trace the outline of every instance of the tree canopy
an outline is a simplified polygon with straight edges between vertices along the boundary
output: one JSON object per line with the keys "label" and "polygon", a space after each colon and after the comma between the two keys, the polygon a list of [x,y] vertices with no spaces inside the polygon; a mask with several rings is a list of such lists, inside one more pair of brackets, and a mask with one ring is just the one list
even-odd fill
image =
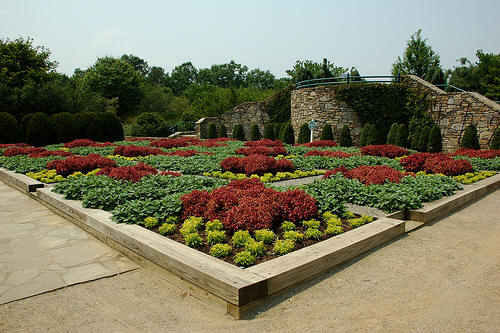
{"label": "tree canopy", "polygon": [[286,73],[290,76],[292,81],[295,82],[319,78],[333,77],[337,77],[347,72],[349,69],[338,66],[336,66],[331,62],[325,58],[324,58],[322,63],[318,63],[310,60],[301,61],[303,60],[297,60],[292,70],[286,70]]}

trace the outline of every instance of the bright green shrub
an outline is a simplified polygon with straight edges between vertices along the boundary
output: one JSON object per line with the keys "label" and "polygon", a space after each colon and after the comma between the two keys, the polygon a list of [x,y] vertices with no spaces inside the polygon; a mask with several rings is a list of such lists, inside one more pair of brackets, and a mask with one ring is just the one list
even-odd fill
{"label": "bright green shrub", "polygon": [[233,129],[232,137],[235,139],[242,141],[246,140],[245,139],[245,137],[243,127],[241,124],[236,124]]}
{"label": "bright green shrub", "polygon": [[159,113],[151,112],[144,112],[139,115],[136,120],[132,125],[131,130],[131,135],[135,136],[158,137],[164,137],[169,135],[170,131],[165,120]]}
{"label": "bright green shrub", "polygon": [[246,267],[253,265],[255,263],[256,257],[249,251],[243,251],[236,254],[233,259],[235,263],[241,266]]}
{"label": "bright green shrub", "polygon": [[322,129],[321,135],[320,136],[320,140],[334,140],[334,137],[332,128],[330,124],[325,124]]}
{"label": "bright green shrub", "polygon": [[159,227],[158,232],[162,235],[167,235],[171,234],[175,231],[176,227],[176,225],[168,223],[164,223]]}
{"label": "bright green shrub", "polygon": [[214,220],[206,222],[205,227],[206,225],[206,230],[207,232],[211,231],[222,230],[224,229],[223,225],[221,221],[217,219]]}
{"label": "bright green shrub", "polygon": [[431,153],[437,153],[442,151],[442,138],[440,126],[434,125],[431,130],[429,136],[427,151]]}
{"label": "bright green shrub", "polygon": [[255,233],[255,239],[258,241],[262,241],[266,244],[272,244],[275,240],[276,236],[274,232],[268,229],[261,229],[259,230],[255,230],[254,235]]}
{"label": "bright green shrub", "polygon": [[281,229],[286,232],[286,231],[295,230],[295,224],[293,222],[287,221],[283,221],[281,225]]}
{"label": "bright green shrub", "polygon": [[395,145],[396,145],[396,139],[397,133],[399,126],[397,123],[393,123],[390,128],[387,136],[386,143],[386,144]]}
{"label": "bright green shrub", "polygon": [[274,129],[274,123],[271,122],[267,122],[264,129],[264,138],[266,139],[275,140]]}
{"label": "bright green shrub", "polygon": [[395,141],[396,141],[395,145],[398,146],[403,147],[407,147],[408,145],[408,133],[407,128],[405,124],[400,124],[397,132]]}
{"label": "bright green shrub", "polygon": [[225,137],[229,136],[227,134],[227,130],[225,125],[223,124],[222,123],[219,129],[219,137]]}
{"label": "bright green shrub", "polygon": [[216,124],[214,123],[210,123],[207,130],[207,137],[208,139],[212,139],[217,138],[217,131]]}
{"label": "bright green shrub", "polygon": [[257,257],[262,257],[265,253],[265,246],[263,241],[256,241],[252,239],[245,243],[244,247],[246,251],[248,251],[253,255]]}
{"label": "bright green shrub", "polygon": [[0,112],[0,143],[17,143],[20,141],[25,141],[21,137],[21,131],[18,122],[15,117],[8,113],[4,112]]}
{"label": "bright green shrub", "polygon": [[232,250],[232,248],[230,245],[226,244],[220,244],[220,243],[212,246],[209,253],[210,253],[210,255],[216,258],[223,258],[229,256]]}
{"label": "bright green shrub", "polygon": [[256,141],[261,139],[261,134],[259,128],[257,124],[253,124],[251,127],[250,136],[252,141]]}
{"label": "bright green shrub", "polygon": [[222,243],[226,241],[226,236],[225,231],[221,230],[215,230],[211,231],[208,231],[206,235],[206,239],[208,244],[213,245],[218,243]]}
{"label": "bright green shrub", "polygon": [[310,141],[310,131],[307,123],[303,123],[300,128],[298,139],[297,143],[306,143]]}
{"label": "bright green shrub", "polygon": [[191,233],[196,233],[199,228],[203,225],[203,221],[202,218],[198,217],[191,216],[183,222],[180,232],[183,237]]}
{"label": "bright green shrub", "polygon": [[300,232],[292,230],[288,231],[286,231],[283,235],[283,239],[287,239],[291,240],[295,243],[299,243],[303,241],[304,239],[304,234]]}
{"label": "bright green shrub", "polygon": [[192,248],[195,248],[200,246],[203,244],[203,240],[201,236],[197,233],[189,233],[184,237],[186,245]]}
{"label": "bright green shrub", "polygon": [[273,249],[274,253],[280,256],[288,253],[294,250],[295,244],[292,240],[288,239],[284,239],[286,240],[276,240],[275,245],[274,243]]}
{"label": "bright green shrub", "polygon": [[293,128],[291,124],[290,122],[286,123],[283,130],[282,131],[280,139],[283,143],[290,144],[294,144],[295,141]]}
{"label": "bright green shrub", "polygon": [[349,223],[351,227],[356,228],[368,223],[372,222],[374,220],[373,217],[372,217],[365,215],[360,216],[362,217],[357,218],[353,218],[348,220],[348,224]]}
{"label": "bright green shrub", "polygon": [[149,229],[153,229],[158,226],[158,222],[157,218],[149,216],[144,219],[144,224],[145,228]]}
{"label": "bright green shrub", "polygon": [[341,226],[342,224],[342,222],[340,218],[336,216],[334,216],[326,220],[326,223],[327,227],[330,226]]}
{"label": "bright green shrub", "polygon": [[251,238],[249,231],[245,230],[241,230],[235,232],[232,237],[232,242],[233,246],[238,247],[236,248],[243,247]]}
{"label": "bright green shrub", "polygon": [[26,138],[26,142],[34,146],[42,147],[51,144],[56,143],[56,133],[53,124],[47,115],[41,112],[37,112],[31,117],[30,122],[27,129]]}
{"label": "bright green shrub", "polygon": [[309,239],[313,239],[318,240],[322,238],[323,234],[319,229],[313,228],[308,228],[305,232],[305,237]]}
{"label": "bright green shrub", "polygon": [[473,124],[469,124],[465,129],[462,137],[460,141],[460,147],[463,148],[468,148],[477,150],[480,149],[479,140],[477,133],[477,129],[475,125]]}
{"label": "bright green shrub", "polygon": [[169,216],[165,219],[165,223],[171,224],[175,224],[175,225],[179,223],[179,220],[177,216]]}
{"label": "bright green shrub", "polygon": [[306,228],[311,228],[318,229],[320,227],[321,223],[320,221],[313,219],[309,220],[306,220],[302,221],[302,225]]}
{"label": "bright green shrub", "polygon": [[325,230],[325,234],[328,235],[337,235],[343,233],[344,231],[342,227],[343,226],[333,225],[328,225],[326,229]]}
{"label": "bright green shrub", "polygon": [[341,131],[339,139],[339,145],[342,147],[349,147],[353,145],[351,133],[349,126],[347,125],[348,124],[344,125]]}
{"label": "bright green shrub", "polygon": [[490,145],[490,149],[495,150],[496,150],[500,149],[500,126],[498,126],[495,131],[492,139]]}

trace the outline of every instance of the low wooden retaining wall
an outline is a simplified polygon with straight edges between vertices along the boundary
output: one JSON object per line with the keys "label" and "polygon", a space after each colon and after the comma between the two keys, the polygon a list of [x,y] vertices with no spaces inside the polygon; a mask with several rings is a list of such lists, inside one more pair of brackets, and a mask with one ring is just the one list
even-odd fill
{"label": "low wooden retaining wall", "polygon": [[209,301],[234,317],[239,318],[261,304],[289,289],[303,282],[322,274],[351,259],[432,220],[442,217],[500,187],[500,174],[491,177],[469,186],[453,195],[425,205],[423,209],[397,212],[377,220],[361,227],[283,256],[245,269],[240,268],[210,256],[136,225],[117,224],[111,220],[111,213],[100,210],[83,208],[80,201],[64,200],[62,195],[51,192],[52,187],[33,180],[27,176],[16,174],[0,168],[0,179],[9,184],[31,195],[58,214],[66,218],[102,241],[126,255],[146,268],[150,268],[160,273],[169,281],[198,297]]}

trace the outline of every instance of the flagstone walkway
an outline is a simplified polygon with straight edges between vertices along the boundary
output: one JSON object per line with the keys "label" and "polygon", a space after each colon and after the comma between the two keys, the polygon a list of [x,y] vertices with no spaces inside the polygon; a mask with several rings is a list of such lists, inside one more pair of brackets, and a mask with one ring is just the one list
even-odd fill
{"label": "flagstone walkway", "polygon": [[0,181],[0,304],[9,302],[79,283],[114,275],[136,269],[137,265],[129,259],[96,239],[70,222],[52,212],[40,203]]}

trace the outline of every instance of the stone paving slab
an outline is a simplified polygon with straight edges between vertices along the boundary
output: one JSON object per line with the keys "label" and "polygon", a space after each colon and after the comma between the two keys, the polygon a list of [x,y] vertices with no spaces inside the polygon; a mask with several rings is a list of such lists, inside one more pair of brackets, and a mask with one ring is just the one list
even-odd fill
{"label": "stone paving slab", "polygon": [[40,203],[0,181],[0,304],[24,298],[71,285],[114,275],[136,269],[138,265],[121,254],[107,246],[73,224],[54,213]]}

